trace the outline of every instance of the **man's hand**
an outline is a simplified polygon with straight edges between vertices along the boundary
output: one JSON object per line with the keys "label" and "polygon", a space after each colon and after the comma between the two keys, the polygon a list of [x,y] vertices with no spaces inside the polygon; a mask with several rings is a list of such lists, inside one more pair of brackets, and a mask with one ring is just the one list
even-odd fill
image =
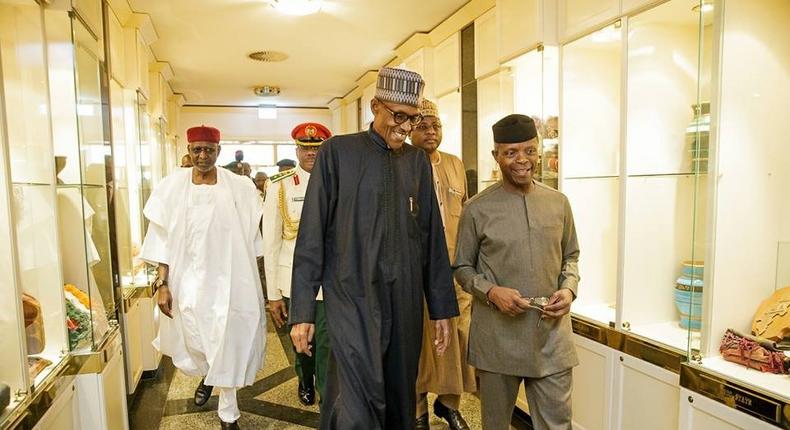
{"label": "man's hand", "polygon": [[441,356],[443,355],[449,345],[450,341],[450,327],[451,327],[449,319],[443,319],[441,320],[436,320],[434,332],[435,336],[434,343],[438,355]]}
{"label": "man's hand", "polygon": [[526,301],[522,299],[520,293],[514,289],[503,287],[495,286],[488,291],[487,296],[490,302],[494,304],[499,311],[514,317],[525,312],[529,307]]}
{"label": "man's hand", "polygon": [[569,313],[571,304],[573,300],[573,293],[568,288],[563,288],[553,293],[549,300],[549,304],[544,307],[543,317],[552,319],[556,319],[561,317],[568,313]]}
{"label": "man's hand", "polygon": [[163,285],[157,290],[158,298],[158,306],[161,312],[168,317],[172,319],[172,296],[170,292],[168,287]]}
{"label": "man's hand", "polygon": [[278,300],[269,300],[269,310],[275,325],[279,328],[286,324],[288,316],[287,313],[287,308],[283,299]]}
{"label": "man's hand", "polygon": [[310,344],[313,338],[315,330],[315,325],[312,323],[300,323],[292,326],[291,333],[290,333],[292,341],[297,353],[302,353],[312,357],[311,345]]}

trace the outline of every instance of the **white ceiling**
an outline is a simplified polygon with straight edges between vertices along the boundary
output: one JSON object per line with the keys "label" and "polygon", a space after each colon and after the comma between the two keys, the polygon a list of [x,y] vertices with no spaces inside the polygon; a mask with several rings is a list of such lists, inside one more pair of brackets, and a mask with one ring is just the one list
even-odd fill
{"label": "white ceiling", "polygon": [[[301,17],[283,15],[261,0],[129,0],[133,11],[150,14],[159,38],[151,47],[158,60],[170,62],[176,74],[171,84],[174,91],[185,95],[188,104],[227,105],[253,105],[269,103],[285,106],[325,106],[332,98],[342,96],[354,88],[356,79],[369,70],[377,69],[394,57],[394,49],[416,31],[429,31],[465,4],[469,0],[326,0],[319,14]],[[247,58],[248,53],[264,50],[282,51],[290,56],[286,61],[278,63],[261,63]],[[258,97],[253,94],[253,87],[266,84],[280,86],[283,92],[277,97]]]}

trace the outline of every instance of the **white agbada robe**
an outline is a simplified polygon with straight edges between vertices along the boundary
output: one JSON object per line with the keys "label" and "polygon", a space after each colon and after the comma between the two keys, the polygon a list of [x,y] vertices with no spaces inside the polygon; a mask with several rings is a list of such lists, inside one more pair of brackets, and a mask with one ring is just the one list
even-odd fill
{"label": "white agbada robe", "polygon": [[194,185],[191,179],[192,169],[179,169],[167,177],[156,187],[145,206],[144,214],[150,222],[140,254],[142,259],[152,264],[164,263],[169,265],[168,283],[173,299],[172,308],[173,319],[161,316],[158,336],[152,343],[162,353],[171,357],[175,366],[189,376],[205,376],[206,385],[225,387],[240,387],[254,383],[257,371],[262,367],[265,348],[265,324],[264,301],[256,259],[262,252],[260,233],[258,227],[261,215],[261,205],[257,190],[249,179],[218,168],[216,185]]}

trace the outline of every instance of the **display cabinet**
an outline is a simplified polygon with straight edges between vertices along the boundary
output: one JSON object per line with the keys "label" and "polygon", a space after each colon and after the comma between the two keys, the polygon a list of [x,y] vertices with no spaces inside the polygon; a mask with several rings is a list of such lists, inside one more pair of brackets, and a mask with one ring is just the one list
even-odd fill
{"label": "display cabinet", "polygon": [[699,0],[672,0],[627,19],[625,133],[625,190],[623,263],[621,328],[681,353],[699,346],[700,311],[691,303],[703,293],[705,235],[705,199],[697,198],[697,189],[704,189],[707,181],[707,158],[710,88],[712,16],[699,10]]}
{"label": "display cabinet", "polygon": [[[4,174],[3,202],[7,210],[3,213],[10,230],[4,228],[4,262],[13,266],[13,270],[5,271],[2,294],[4,307],[10,314],[1,323],[10,326],[3,341],[3,382],[14,388],[13,395],[18,400],[21,394],[34,392],[62,369],[69,352],[66,330],[56,211],[57,205],[47,80],[46,46],[44,38],[42,9],[36,2],[0,1],[0,68],[2,79],[3,142]],[[26,370],[20,375],[18,371],[20,365]]]}
{"label": "display cabinet", "polygon": [[[700,181],[694,215],[702,220],[703,227],[695,232],[694,243],[704,250],[704,288],[701,297],[691,305],[700,309],[700,344],[689,345],[690,362],[682,376],[683,385],[722,403],[776,426],[790,428],[790,306],[790,169],[790,147],[786,137],[790,132],[787,114],[790,109],[790,52],[786,49],[790,39],[786,26],[790,16],[790,3],[780,0],[760,2],[759,6],[736,1],[716,1],[707,8],[715,23],[713,50],[717,73],[713,75],[710,96],[710,141],[707,169],[716,180]],[[691,407],[688,420],[701,419],[699,408]],[[727,330],[735,330],[734,336],[726,336]],[[690,330],[689,337],[698,334]]]}
{"label": "display cabinet", "polygon": [[553,188],[558,189],[559,153],[559,89],[558,85],[559,67],[559,52],[556,46],[539,46],[538,48],[522,55],[506,63],[513,80],[513,104],[514,112],[530,116],[535,122],[539,132],[540,148],[540,159],[539,164],[535,169],[535,179]]}
{"label": "display cabinet", "polygon": [[64,12],[52,12],[47,17],[47,33],[51,52],[49,64],[52,80],[51,102],[59,111],[52,121],[56,170],[58,223],[70,349],[81,354],[98,349],[116,322],[116,304],[113,287],[110,249],[108,196],[113,195],[115,190],[107,187],[107,159],[109,152],[105,143],[104,116],[100,79],[100,42],[75,13],[71,18]]}
{"label": "display cabinet", "polygon": [[440,149],[442,151],[456,156],[462,158],[462,128],[461,119],[462,115],[461,102],[461,93],[456,90],[436,98],[437,106],[439,110],[439,114],[442,124],[442,143]]}
{"label": "display cabinet", "polygon": [[[0,339],[0,360],[3,364],[0,368],[0,419],[0,427],[10,420],[20,403],[26,399],[27,385],[26,331],[20,330],[21,324],[24,320],[23,305],[19,298],[17,286],[18,276],[15,264],[14,222],[12,218],[11,194],[6,191],[12,189],[8,167],[8,142],[5,130],[4,104],[0,102],[0,139],[2,151],[0,151],[0,188],[3,192],[0,202],[0,250],[0,273],[6,274],[0,279],[0,302],[4,308],[5,317],[0,320],[0,329],[4,334]],[[9,12],[8,6],[0,3],[0,14]],[[4,31],[0,30],[0,38],[5,39]],[[5,23],[5,19],[0,18],[0,22]],[[0,77],[2,77],[2,67],[0,67]]]}
{"label": "display cabinet", "polygon": [[621,115],[622,35],[624,31],[621,21],[561,47],[561,106],[560,139],[561,143],[560,172],[560,188],[571,202],[580,247],[585,253],[578,263],[582,277],[578,297],[571,308],[575,314],[607,326],[615,323],[618,279],[618,247],[620,232],[620,193]]}
{"label": "display cabinet", "polygon": [[503,117],[513,112],[513,78],[509,69],[503,67],[501,71],[477,81],[477,87],[478,151],[478,192],[501,180],[501,173],[492,153],[494,146],[492,126]]}

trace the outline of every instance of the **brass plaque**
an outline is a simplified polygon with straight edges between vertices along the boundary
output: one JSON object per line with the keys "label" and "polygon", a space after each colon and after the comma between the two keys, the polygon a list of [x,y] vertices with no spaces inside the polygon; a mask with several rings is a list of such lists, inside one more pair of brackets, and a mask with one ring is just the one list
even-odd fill
{"label": "brass plaque", "polygon": [[606,329],[604,328],[580,319],[572,318],[572,324],[573,332],[578,335],[598,343],[606,345],[607,343]]}
{"label": "brass plaque", "polygon": [[627,335],[623,352],[675,373],[680,373],[681,363],[685,361],[685,356],[674,351],[660,347]]}
{"label": "brass plaque", "polygon": [[737,386],[728,383],[724,387],[724,403],[731,407],[766,421],[768,421],[777,425],[781,425],[783,404]]}
{"label": "brass plaque", "polygon": [[684,364],[682,368],[680,382],[682,386],[742,412],[785,429],[790,430],[790,405],[781,399],[773,398],[767,394],[761,393],[725,379],[719,376],[708,373],[698,366]]}

